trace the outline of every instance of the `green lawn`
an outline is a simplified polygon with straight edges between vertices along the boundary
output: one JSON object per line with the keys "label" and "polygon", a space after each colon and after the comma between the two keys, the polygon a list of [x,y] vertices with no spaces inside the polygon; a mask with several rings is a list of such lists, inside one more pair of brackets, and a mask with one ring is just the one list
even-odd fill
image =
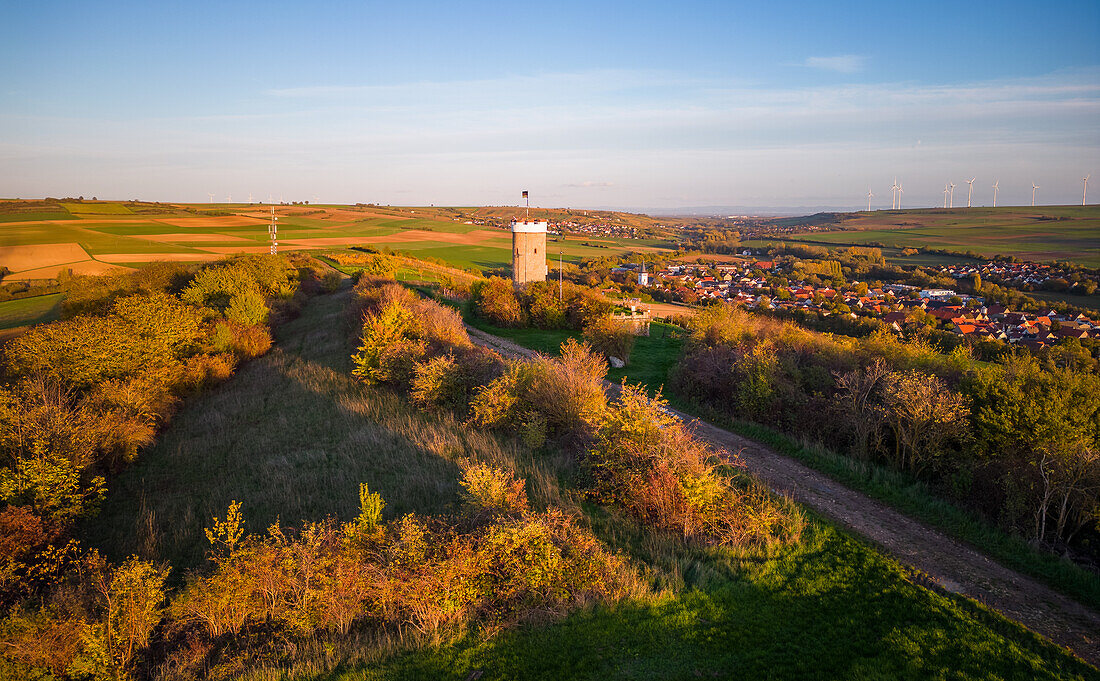
{"label": "green lawn", "polygon": [[617,383],[625,379],[628,383],[645,385],[653,392],[664,387],[668,383],[669,374],[679,358],[683,343],[683,332],[679,327],[661,322],[652,322],[650,326],[650,335],[637,337],[628,365],[621,369],[609,369],[608,379]]}
{"label": "green lawn", "polygon": [[58,293],[31,297],[0,302],[0,329],[9,329],[52,321],[58,318],[63,294]]}

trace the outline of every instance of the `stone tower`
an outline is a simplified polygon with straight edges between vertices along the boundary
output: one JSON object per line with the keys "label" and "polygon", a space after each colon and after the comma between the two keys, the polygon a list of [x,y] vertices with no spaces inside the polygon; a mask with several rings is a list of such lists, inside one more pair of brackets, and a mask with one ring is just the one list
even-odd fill
{"label": "stone tower", "polygon": [[546,237],[548,225],[547,221],[519,221],[513,220],[511,224],[513,256],[512,266],[512,277],[515,284],[520,285],[535,281],[545,281],[547,273],[546,246]]}

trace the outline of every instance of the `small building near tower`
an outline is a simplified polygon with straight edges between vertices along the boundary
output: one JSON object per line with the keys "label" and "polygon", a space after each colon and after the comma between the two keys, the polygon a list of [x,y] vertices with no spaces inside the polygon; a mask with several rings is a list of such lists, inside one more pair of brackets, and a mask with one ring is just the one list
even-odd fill
{"label": "small building near tower", "polygon": [[638,286],[649,286],[649,276],[647,272],[645,263],[643,262],[641,266],[641,270],[638,274]]}
{"label": "small building near tower", "polygon": [[545,281],[547,274],[546,236],[548,229],[548,221],[518,221],[513,219],[511,223],[513,256],[512,267],[512,277],[515,284],[520,285],[536,281]]}

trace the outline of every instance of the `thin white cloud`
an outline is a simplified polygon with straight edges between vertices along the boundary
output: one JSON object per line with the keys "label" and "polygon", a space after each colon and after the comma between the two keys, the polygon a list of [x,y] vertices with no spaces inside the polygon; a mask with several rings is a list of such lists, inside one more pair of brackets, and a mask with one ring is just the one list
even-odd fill
{"label": "thin white cloud", "polygon": [[[594,202],[640,205],[679,193],[702,206],[740,196],[780,202],[807,192],[838,196],[879,176],[906,175],[906,198],[919,205],[922,176],[926,174],[932,204],[947,178],[976,175],[1019,176],[1030,201],[1030,174],[1041,184],[1058,184],[1041,173],[1065,172],[1074,188],[1100,152],[1100,67],[1037,76],[956,83],[888,82],[780,87],[643,70],[599,70],[446,82],[425,82],[341,88],[323,86],[267,91],[264,99],[204,115],[179,114],[136,121],[78,115],[57,117],[0,112],[0,183],[23,195],[57,194],[49,177],[71,177],[75,186],[88,176],[110,175],[121,190],[131,183],[142,196],[177,196],[177,185],[202,198],[216,175],[226,186],[239,181],[246,193],[261,185],[292,188],[302,182],[331,198],[382,200],[414,185],[425,202],[507,202],[511,194],[491,188],[512,186],[520,178],[530,186],[559,187],[565,203]],[[82,187],[80,193],[108,193]]]}
{"label": "thin white cloud", "polygon": [[864,70],[867,60],[865,56],[857,55],[840,55],[836,56],[812,56],[807,58],[803,64],[805,66],[811,68],[849,74],[858,72]]}

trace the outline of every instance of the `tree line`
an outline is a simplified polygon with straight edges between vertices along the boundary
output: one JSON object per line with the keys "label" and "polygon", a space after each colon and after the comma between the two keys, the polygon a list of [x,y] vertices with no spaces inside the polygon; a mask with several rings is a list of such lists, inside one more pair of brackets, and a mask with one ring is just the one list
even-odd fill
{"label": "tree line", "polygon": [[977,361],[964,345],[945,355],[920,338],[905,342],[881,330],[856,338],[813,332],[792,324],[719,304],[699,313],[670,383],[676,395],[726,416],[751,421],[812,439],[854,457],[878,461],[926,480],[947,496],[1039,544],[1094,557],[1100,513],[1100,378],[1092,371],[1045,364],[1028,355],[1007,354],[992,362]]}

